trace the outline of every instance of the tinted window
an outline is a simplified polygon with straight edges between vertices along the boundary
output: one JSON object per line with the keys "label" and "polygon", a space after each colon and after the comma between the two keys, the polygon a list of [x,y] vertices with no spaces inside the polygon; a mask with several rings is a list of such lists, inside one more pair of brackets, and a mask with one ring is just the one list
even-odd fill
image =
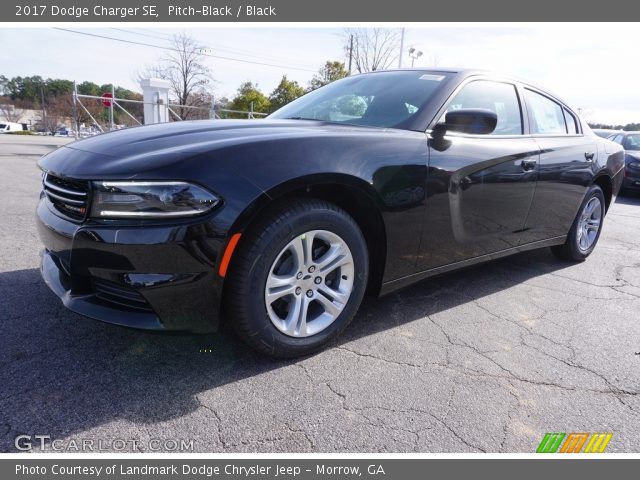
{"label": "tinted window", "polygon": [[285,118],[319,120],[370,126],[404,128],[412,123],[413,117],[420,113],[434,94],[442,85],[449,74],[427,73],[419,71],[405,71],[401,72],[382,72],[366,75],[353,76],[330,84],[301,97],[273,113],[269,118]]}
{"label": "tinted window", "polygon": [[619,134],[610,139],[614,142],[622,145],[623,135]]}
{"label": "tinted window", "polygon": [[563,110],[568,134],[575,134],[579,133],[578,131],[576,119],[568,110],[564,109]]}
{"label": "tinted window", "polygon": [[626,138],[624,142],[624,148],[627,150],[640,150],[640,134],[631,134],[626,136]]}
{"label": "tinted window", "polygon": [[560,105],[546,97],[525,88],[525,97],[532,117],[531,126],[531,134],[564,134],[567,132],[562,108]]}
{"label": "tinted window", "polygon": [[518,135],[523,134],[521,112],[515,86],[510,84],[488,81],[473,81],[461,89],[447,107],[447,111],[462,109],[487,109],[497,114],[497,125],[491,135]]}

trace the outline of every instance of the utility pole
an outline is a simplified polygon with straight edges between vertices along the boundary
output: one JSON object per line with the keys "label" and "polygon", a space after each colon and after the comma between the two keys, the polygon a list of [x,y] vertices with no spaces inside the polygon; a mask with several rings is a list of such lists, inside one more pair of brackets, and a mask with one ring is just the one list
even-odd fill
{"label": "utility pole", "polygon": [[350,37],[349,57],[349,62],[348,66],[349,74],[350,76],[352,72],[352,68],[353,48],[353,34],[351,34]]}
{"label": "utility pole", "polygon": [[48,130],[46,124],[46,112],[45,107],[44,96],[43,83],[40,84],[41,97],[42,117],[42,121],[43,129],[48,135]]}
{"label": "utility pole", "polygon": [[110,131],[114,131],[114,113],[115,93],[115,88],[113,84],[111,86],[111,92],[110,113]]}
{"label": "utility pole", "polygon": [[78,140],[79,136],[79,122],[77,108],[77,85],[75,81],[74,80],[73,91],[73,113],[74,133],[75,139]]}
{"label": "utility pole", "polygon": [[405,31],[405,30],[404,26],[401,30],[401,34],[400,51],[399,57],[398,68],[402,68],[403,53],[404,49]]}

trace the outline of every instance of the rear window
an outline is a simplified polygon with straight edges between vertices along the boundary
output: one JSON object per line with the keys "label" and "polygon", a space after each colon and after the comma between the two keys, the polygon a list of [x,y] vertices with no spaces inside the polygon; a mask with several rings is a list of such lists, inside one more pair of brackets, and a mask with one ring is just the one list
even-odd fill
{"label": "rear window", "polygon": [[626,136],[626,138],[624,142],[624,148],[627,150],[640,150],[640,134],[631,134]]}
{"label": "rear window", "polygon": [[557,103],[544,96],[525,88],[525,97],[531,113],[531,123],[530,128],[532,134],[544,134],[548,135],[565,134],[567,133],[566,125],[562,107]]}

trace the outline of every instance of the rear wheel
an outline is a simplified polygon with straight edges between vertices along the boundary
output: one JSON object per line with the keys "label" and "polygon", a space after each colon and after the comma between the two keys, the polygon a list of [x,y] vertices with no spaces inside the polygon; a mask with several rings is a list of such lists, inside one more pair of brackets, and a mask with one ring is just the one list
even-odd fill
{"label": "rear wheel", "polygon": [[605,201],[603,192],[599,186],[593,184],[588,191],[578,212],[571,229],[564,244],[562,245],[551,247],[553,253],[560,259],[579,262],[584,261],[593,251],[599,239],[605,214]]}
{"label": "rear wheel", "polygon": [[324,201],[304,199],[292,205],[280,207],[267,216],[245,234],[235,254],[228,280],[226,307],[228,319],[243,340],[263,353],[279,357],[291,357],[310,353],[320,348],[340,333],[352,319],[363,298],[368,276],[368,255],[365,240],[355,221],[340,208]]}

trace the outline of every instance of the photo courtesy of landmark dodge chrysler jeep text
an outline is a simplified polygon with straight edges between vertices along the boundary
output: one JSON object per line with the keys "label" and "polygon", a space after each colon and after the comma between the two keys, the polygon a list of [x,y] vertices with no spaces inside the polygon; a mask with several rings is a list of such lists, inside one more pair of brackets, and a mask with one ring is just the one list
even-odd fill
{"label": "photo courtesy of landmark dodge chrysler jeep text", "polygon": [[565,103],[545,90],[522,81],[481,72],[441,69],[384,71],[348,77],[302,96],[263,120],[187,121],[125,129],[72,143],[41,158],[43,189],[37,211],[38,230],[45,247],[41,265],[44,279],[69,309],[96,319],[137,328],[210,332],[224,319],[254,348],[275,356],[295,356],[315,351],[340,333],[353,317],[366,293],[380,295],[433,275],[526,250],[549,246],[562,260],[583,261],[596,247],[606,213],[623,181],[624,153],[622,146],[596,136]]}

